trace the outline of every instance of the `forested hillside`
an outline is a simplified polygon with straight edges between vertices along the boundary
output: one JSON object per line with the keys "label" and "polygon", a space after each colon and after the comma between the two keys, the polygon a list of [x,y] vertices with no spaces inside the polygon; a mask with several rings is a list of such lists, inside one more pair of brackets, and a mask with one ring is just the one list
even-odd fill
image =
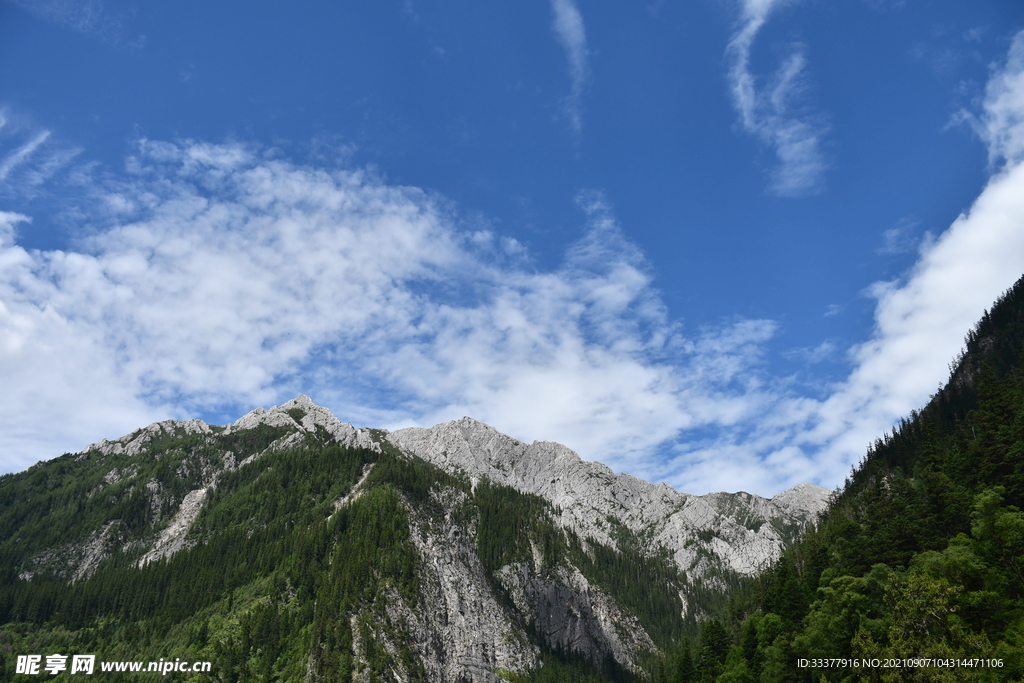
{"label": "forested hillside", "polygon": [[[4,680],[31,680],[34,676],[14,674],[17,655],[92,654],[102,661],[179,659],[211,662],[211,672],[171,674],[178,680],[207,681],[621,681],[642,679],[658,669],[659,653],[681,641],[685,625],[679,596],[689,590],[686,576],[665,556],[654,556],[625,530],[614,549],[554,526],[549,502],[485,480],[473,482],[398,451],[381,438],[369,447],[342,447],[301,408],[292,407],[251,428],[226,429],[188,423],[160,423],[116,443],[106,442],[0,479],[0,666]],[[97,673],[99,680],[151,680],[153,673]]]}
{"label": "forested hillside", "polygon": [[733,598],[728,612],[703,624],[699,642],[672,655],[665,676],[672,683],[696,681],[742,682],[933,681],[1024,681],[1024,467],[1024,277],[1002,297],[967,336],[965,352],[953,363],[949,382],[923,407],[875,442],[817,525],[759,578],[756,587]]}

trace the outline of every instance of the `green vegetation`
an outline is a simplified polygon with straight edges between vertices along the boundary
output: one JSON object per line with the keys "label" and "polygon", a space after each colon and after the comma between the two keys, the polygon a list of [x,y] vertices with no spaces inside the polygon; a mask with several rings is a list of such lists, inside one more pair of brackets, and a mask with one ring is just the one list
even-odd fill
{"label": "green vegetation", "polygon": [[[263,425],[249,430],[207,434],[159,433],[136,455],[69,454],[0,481],[0,665],[10,668],[17,653],[95,653],[100,660],[157,660],[166,655],[215,663],[210,674],[176,674],[190,681],[347,681],[357,673],[372,681],[394,680],[396,670],[411,680],[428,681],[403,610],[421,611],[420,557],[411,534],[439,533],[446,524],[457,524],[476,553],[499,602],[518,614],[497,573],[507,565],[521,563],[546,581],[573,566],[633,614],[662,647],[674,645],[684,631],[677,594],[687,586],[667,557],[645,558],[639,541],[618,528],[616,549],[580,539],[557,528],[549,502],[485,480],[475,483],[399,453],[383,440],[381,452],[332,446],[326,433],[307,433],[294,448],[270,447],[298,429]],[[542,665],[528,676],[504,672],[508,680],[606,682],[634,680],[609,657],[598,663],[549,647],[524,615],[519,626],[540,649]],[[206,487],[206,497],[178,553],[139,565],[145,552],[173,518],[187,493]],[[102,559],[89,576],[73,582],[70,573],[91,541]],[[260,457],[240,468],[237,463],[260,453]],[[214,487],[208,479],[210,471],[220,471]],[[352,487],[366,475],[357,493]]]}
{"label": "green vegetation", "polygon": [[[1024,681],[1024,461],[1024,277],[983,318],[966,339],[967,350],[956,362],[949,382],[920,412],[916,412],[875,443],[822,519],[749,589],[734,596],[721,621],[706,623],[701,637],[717,623],[726,634],[726,648],[700,649],[696,667],[682,674],[688,649],[673,656],[679,667],[667,681],[773,682],[906,681]],[[823,666],[814,662],[834,658],[880,660],[881,666]],[[968,665],[937,667],[919,659],[971,660]]]}

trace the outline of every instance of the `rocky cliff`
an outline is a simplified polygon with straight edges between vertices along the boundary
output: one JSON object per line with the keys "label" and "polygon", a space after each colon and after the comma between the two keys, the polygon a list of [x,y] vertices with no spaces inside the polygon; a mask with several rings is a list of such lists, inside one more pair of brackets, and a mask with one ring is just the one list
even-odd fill
{"label": "rocky cliff", "polygon": [[560,444],[549,442],[522,443],[470,417],[426,428],[409,428],[388,433],[386,439],[402,450],[426,460],[449,472],[462,472],[473,480],[485,479],[548,499],[559,511],[558,524],[608,545],[616,545],[616,535],[622,529],[646,539],[654,548],[669,550],[680,569],[701,574],[701,567],[719,566],[743,575],[752,574],[778,556],[779,550],[825,508],[830,492],[813,484],[801,484],[770,499],[746,493],[715,493],[699,496],[679,492],[665,484],[655,485],[627,474],[615,475],[611,469],[600,463],[584,461],[573,451]]}

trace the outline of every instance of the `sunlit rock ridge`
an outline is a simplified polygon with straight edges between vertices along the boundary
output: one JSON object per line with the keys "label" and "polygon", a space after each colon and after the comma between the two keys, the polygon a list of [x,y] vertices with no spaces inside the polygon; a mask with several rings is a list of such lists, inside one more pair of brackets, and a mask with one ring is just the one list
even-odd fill
{"label": "sunlit rock ridge", "polygon": [[[393,431],[358,428],[340,421],[328,410],[304,395],[268,410],[256,408],[225,429],[224,434],[261,425],[299,427],[297,431],[270,448],[283,450],[301,442],[303,434],[323,429],[340,445],[378,449],[382,439],[409,455],[419,457],[450,473],[463,474],[475,482],[483,478],[547,499],[560,511],[559,524],[583,536],[614,547],[618,524],[672,555],[676,565],[694,578],[713,578],[723,569],[743,575],[752,575],[777,556],[781,548],[797,536],[826,507],[830,491],[809,483],[800,484],[769,499],[754,494],[720,492],[697,496],[680,492],[665,484],[656,485],[627,474],[616,474],[604,464],[586,461],[566,446],[541,440],[526,444],[468,416],[428,428],[409,428]],[[82,451],[135,454],[164,432],[209,433],[212,428],[201,420],[159,422],[115,440],[96,442]],[[191,519],[205,489],[188,500],[187,519]],[[175,547],[174,538],[167,538],[160,547]],[[234,463],[229,459],[228,469],[246,465],[248,461]],[[188,526],[172,525],[183,535]],[[296,409],[302,412],[301,419],[294,419]]]}
{"label": "sunlit rock ridge", "polygon": [[746,493],[715,493],[699,496],[682,493],[665,484],[655,485],[628,474],[615,475],[605,464],[583,461],[578,454],[561,444],[548,442],[523,443],[469,417],[426,428],[407,428],[388,433],[386,439],[402,450],[422,458],[446,470],[465,473],[474,480],[483,478],[543,497],[560,509],[560,524],[607,545],[615,546],[615,525],[620,525],[670,552],[680,569],[702,574],[718,565],[744,575],[751,575],[777,556],[781,547],[787,543],[826,507],[830,491],[812,484],[800,484],[769,499]]}

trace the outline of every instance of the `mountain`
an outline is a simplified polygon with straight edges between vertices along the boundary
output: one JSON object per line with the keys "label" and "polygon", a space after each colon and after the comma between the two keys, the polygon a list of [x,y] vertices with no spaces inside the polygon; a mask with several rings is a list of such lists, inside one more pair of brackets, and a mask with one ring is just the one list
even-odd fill
{"label": "mountain", "polygon": [[424,429],[355,429],[303,395],[278,407],[254,410],[225,428],[197,420],[161,422],[0,479],[0,656],[11,670],[18,654],[59,652],[93,654],[104,660],[183,659],[211,661],[213,670],[186,679],[200,681],[372,681],[629,680],[653,676],[664,654],[695,628],[696,620],[724,602],[724,592],[772,561],[825,506],[828,491],[805,484],[768,499],[744,493],[691,496],[582,460],[571,449],[549,442],[522,443],[468,417]]}

